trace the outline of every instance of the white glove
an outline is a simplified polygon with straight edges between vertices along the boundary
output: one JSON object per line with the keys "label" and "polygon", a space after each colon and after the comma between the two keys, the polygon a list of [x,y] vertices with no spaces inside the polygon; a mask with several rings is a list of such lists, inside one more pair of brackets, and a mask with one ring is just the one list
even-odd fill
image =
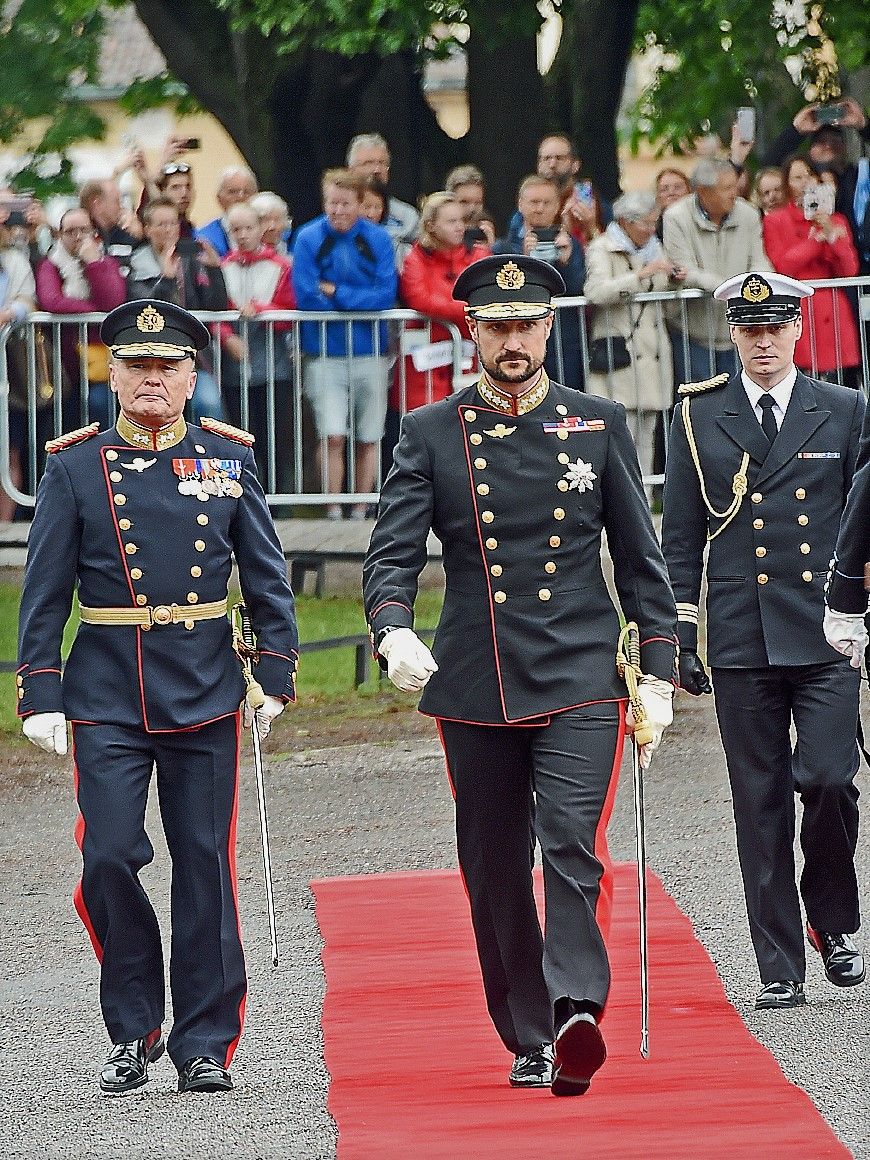
{"label": "white glove", "polygon": [[864,620],[864,614],[852,614],[839,612],[826,608],[824,615],[823,628],[825,637],[829,645],[842,654],[850,658],[850,666],[860,670],[865,650],[868,644],[868,635]]}
{"label": "white glove", "polygon": [[[651,761],[653,751],[659,746],[664,730],[673,722],[673,698],[674,688],[672,684],[661,679],[644,675],[638,686],[638,697],[644,709],[647,721],[653,727],[653,739],[639,747],[639,760],[642,767],[647,768]],[[627,715],[627,725],[631,733],[634,728],[634,720],[630,705]]]}
{"label": "white glove", "polygon": [[405,692],[419,691],[424,687],[438,667],[430,650],[410,628],[395,628],[385,634],[377,649],[387,662],[387,671],[389,678],[396,687]]}
{"label": "white glove", "polygon": [[259,736],[262,741],[267,737],[270,731],[272,722],[284,711],[284,702],[272,695],[265,695],[265,703],[254,711],[246,699],[244,705],[243,724],[246,729],[251,727],[252,721],[255,717]]}
{"label": "white glove", "polygon": [[33,744],[46,751],[61,756],[67,754],[67,738],[66,719],[62,713],[54,712],[47,712],[34,714],[24,719],[22,728],[25,735]]}

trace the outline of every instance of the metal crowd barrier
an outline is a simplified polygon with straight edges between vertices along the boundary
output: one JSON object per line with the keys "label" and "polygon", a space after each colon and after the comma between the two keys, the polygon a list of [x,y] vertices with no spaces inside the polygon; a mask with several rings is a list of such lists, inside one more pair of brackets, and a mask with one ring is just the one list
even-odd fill
{"label": "metal crowd barrier", "polygon": [[[190,418],[206,413],[255,431],[258,468],[271,505],[315,512],[331,505],[354,505],[359,513],[376,500],[409,399],[409,374],[415,376],[411,401],[429,401],[443,394],[445,382],[457,389],[473,380],[471,353],[454,323],[436,322],[448,340],[434,339],[431,319],[414,311],[400,310],[349,313],[273,311],[248,319],[235,312],[198,314],[213,329],[212,345],[200,362],[199,381]],[[626,295],[609,304],[594,304],[584,296],[556,299],[557,316],[548,353],[548,367],[558,380],[622,401],[638,445],[646,486],[662,482],[672,393],[681,382],[737,367],[734,349],[715,342],[721,306],[699,289]],[[105,373],[94,331],[104,314],[55,315],[39,312],[0,330],[0,487],[18,506],[32,507],[44,463],[44,441],[98,417],[104,425],[116,419],[115,397],[94,377]],[[870,277],[816,281],[814,287],[846,291],[845,303],[835,294],[833,312],[834,368],[820,367],[813,299],[809,299],[810,373],[867,390],[870,379],[867,332],[870,327]],[[314,325],[321,350],[338,331],[347,350],[359,328],[369,328],[371,356],[336,357],[334,368],[348,379],[347,437],[320,438],[306,383],[312,364],[303,348],[301,323]],[[625,324],[627,306],[630,321],[643,311],[657,338],[655,370],[635,358],[624,368],[594,375],[588,368],[592,338],[622,334],[631,353],[634,339]],[[381,449],[358,438],[357,392],[372,387],[382,409],[390,388],[396,405],[388,415]],[[234,325],[248,352],[238,365],[222,352],[217,324]],[[843,367],[844,334],[853,324],[857,328],[859,366]],[[665,406],[649,409],[650,375],[661,377],[658,389]],[[329,460],[343,479],[330,493]],[[696,339],[700,330],[703,343],[689,341],[690,319]],[[372,486],[356,486],[366,469]]]}

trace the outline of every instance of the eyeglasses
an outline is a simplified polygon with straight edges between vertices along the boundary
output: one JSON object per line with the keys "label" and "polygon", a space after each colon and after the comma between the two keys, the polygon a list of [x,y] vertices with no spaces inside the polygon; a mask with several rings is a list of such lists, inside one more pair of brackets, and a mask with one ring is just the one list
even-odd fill
{"label": "eyeglasses", "polygon": [[187,174],[191,172],[191,166],[182,162],[165,165],[161,170],[161,175],[167,177],[178,174]]}

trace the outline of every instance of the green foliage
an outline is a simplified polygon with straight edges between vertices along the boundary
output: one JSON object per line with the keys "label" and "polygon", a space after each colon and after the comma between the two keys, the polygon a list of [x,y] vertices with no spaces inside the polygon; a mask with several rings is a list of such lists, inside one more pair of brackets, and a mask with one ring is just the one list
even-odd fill
{"label": "green foliage", "polygon": [[152,78],[136,78],[118,100],[118,104],[125,113],[132,117],[154,108],[171,105],[178,115],[187,115],[201,111],[201,107],[185,86],[165,71]]}

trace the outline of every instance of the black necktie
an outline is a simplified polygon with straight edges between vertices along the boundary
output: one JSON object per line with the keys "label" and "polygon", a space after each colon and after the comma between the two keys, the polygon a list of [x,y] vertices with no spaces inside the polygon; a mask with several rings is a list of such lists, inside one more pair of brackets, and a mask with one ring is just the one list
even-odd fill
{"label": "black necktie", "polygon": [[775,401],[768,393],[763,393],[759,399],[758,404],[762,411],[761,427],[771,446],[775,440],[778,433],[777,423],[772,411]]}

